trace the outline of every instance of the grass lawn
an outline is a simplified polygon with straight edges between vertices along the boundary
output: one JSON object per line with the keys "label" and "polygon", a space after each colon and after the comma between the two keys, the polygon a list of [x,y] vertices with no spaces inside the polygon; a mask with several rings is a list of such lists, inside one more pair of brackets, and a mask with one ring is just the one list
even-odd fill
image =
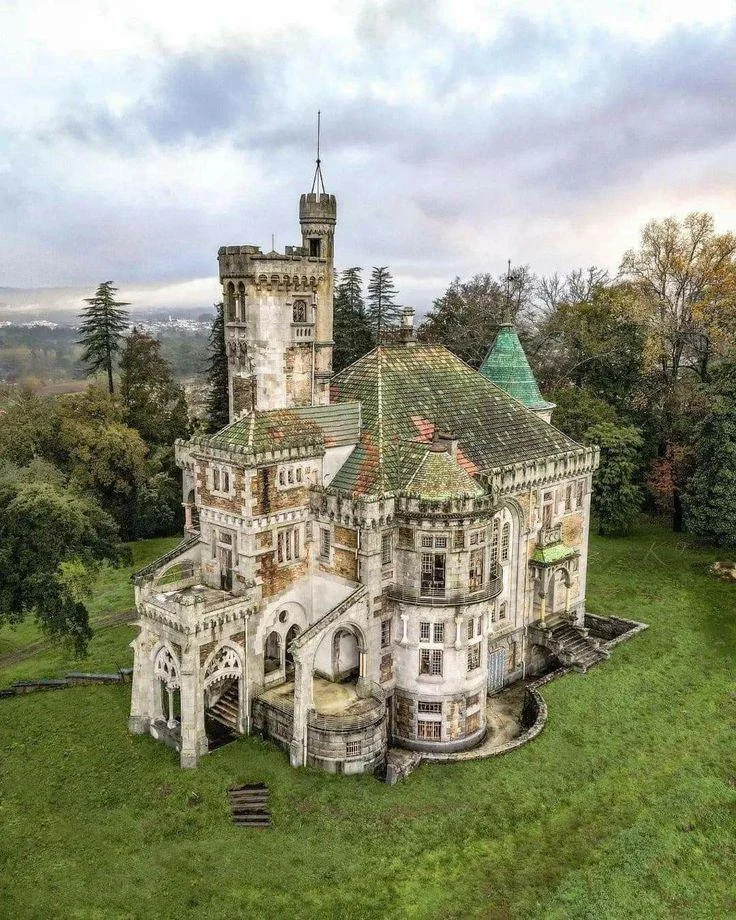
{"label": "grass lawn", "polygon": [[[70,670],[98,671],[130,666],[132,662],[132,653],[127,647],[136,632],[125,625],[97,633],[90,643],[87,657],[80,659],[62,642],[26,661],[0,669],[0,686],[6,686],[16,680],[47,677],[57,677]],[[119,568],[104,566],[97,580],[92,598],[87,602],[92,628],[101,615],[134,609],[134,594],[130,574],[165,553],[180,541],[181,537],[164,537],[129,543],[133,556],[133,565]],[[33,619],[29,619],[14,627],[0,626],[0,655],[16,650],[45,637]]]}
{"label": "grass lawn", "polygon": [[[196,772],[180,772],[174,753],[147,738],[127,735],[128,687],[89,687],[0,701],[0,861],[0,917],[17,919],[49,917],[77,920],[200,918],[497,918],[501,920],[617,920],[671,918],[724,918],[736,916],[736,752],[736,589],[706,572],[715,554],[691,548],[684,539],[651,527],[626,540],[592,540],[589,610],[646,620],[652,628],[616,649],[611,660],[585,675],[570,674],[542,689],[549,706],[549,725],[534,742],[504,758],[423,768],[392,789],[369,777],[343,777],[289,768],[285,755],[254,739],[243,739],[206,757]],[[270,783],[275,827],[266,831],[238,829],[229,825],[225,791],[232,783],[260,780]]]}

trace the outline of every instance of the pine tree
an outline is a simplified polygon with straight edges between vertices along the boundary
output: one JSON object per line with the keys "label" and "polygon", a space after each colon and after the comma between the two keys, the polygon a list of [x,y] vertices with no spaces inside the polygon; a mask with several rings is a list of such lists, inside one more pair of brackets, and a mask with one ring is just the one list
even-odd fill
{"label": "pine tree", "polygon": [[380,344],[382,332],[389,327],[397,327],[401,314],[401,307],[396,302],[397,293],[392,276],[387,266],[373,268],[368,286],[367,309],[368,318],[376,341]]}
{"label": "pine tree", "polygon": [[116,289],[111,281],[100,283],[94,297],[84,299],[88,306],[81,310],[82,321],[79,328],[81,335],[79,342],[84,348],[81,360],[87,367],[87,375],[91,376],[101,370],[107,371],[109,393],[113,395],[113,357],[119,351],[122,338],[129,325],[127,311],[122,309],[130,304],[115,300]]}
{"label": "pine tree", "polygon": [[362,291],[361,267],[352,267],[343,271],[335,296],[334,307],[334,323],[333,334],[335,343],[333,351],[333,368],[336,373],[350,365],[373,347],[373,337],[367,316]]}
{"label": "pine tree", "polygon": [[208,432],[215,432],[220,430],[229,423],[229,414],[228,360],[225,339],[224,304],[220,303],[215,305],[216,315],[213,321],[209,336],[208,345],[209,358],[207,372],[207,380],[209,389],[206,407],[206,426]]}

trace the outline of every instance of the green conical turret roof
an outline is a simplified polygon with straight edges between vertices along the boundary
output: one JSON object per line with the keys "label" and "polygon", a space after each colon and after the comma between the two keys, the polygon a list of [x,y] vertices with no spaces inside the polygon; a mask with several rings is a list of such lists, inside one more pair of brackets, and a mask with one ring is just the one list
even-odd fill
{"label": "green conical turret roof", "polygon": [[499,387],[532,410],[552,409],[555,405],[543,399],[536,381],[514,326],[510,324],[502,324],[480,368],[480,373]]}

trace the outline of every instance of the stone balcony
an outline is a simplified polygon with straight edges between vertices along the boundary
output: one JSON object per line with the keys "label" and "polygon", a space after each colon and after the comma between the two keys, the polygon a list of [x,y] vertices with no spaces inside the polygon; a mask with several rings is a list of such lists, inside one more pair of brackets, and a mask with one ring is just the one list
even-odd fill
{"label": "stone balcony", "polygon": [[294,344],[312,343],[314,340],[314,323],[308,323],[291,323],[291,339]]}
{"label": "stone balcony", "polygon": [[545,548],[556,544],[562,542],[562,529],[561,522],[557,524],[543,528],[538,532],[537,543],[540,548]]}

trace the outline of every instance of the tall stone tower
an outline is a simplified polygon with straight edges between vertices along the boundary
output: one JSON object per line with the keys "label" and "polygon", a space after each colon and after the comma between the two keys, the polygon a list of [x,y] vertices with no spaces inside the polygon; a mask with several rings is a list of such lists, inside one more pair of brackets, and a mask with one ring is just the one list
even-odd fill
{"label": "tall stone tower", "polygon": [[226,341],[229,364],[230,421],[234,421],[251,411],[328,404],[332,371],[334,270],[333,266],[334,236],[337,208],[335,196],[314,190],[300,197],[299,216],[302,234],[302,246],[286,246],[284,253],[273,251],[263,253],[259,247],[250,245],[221,247],[218,253],[219,271],[225,307]]}

